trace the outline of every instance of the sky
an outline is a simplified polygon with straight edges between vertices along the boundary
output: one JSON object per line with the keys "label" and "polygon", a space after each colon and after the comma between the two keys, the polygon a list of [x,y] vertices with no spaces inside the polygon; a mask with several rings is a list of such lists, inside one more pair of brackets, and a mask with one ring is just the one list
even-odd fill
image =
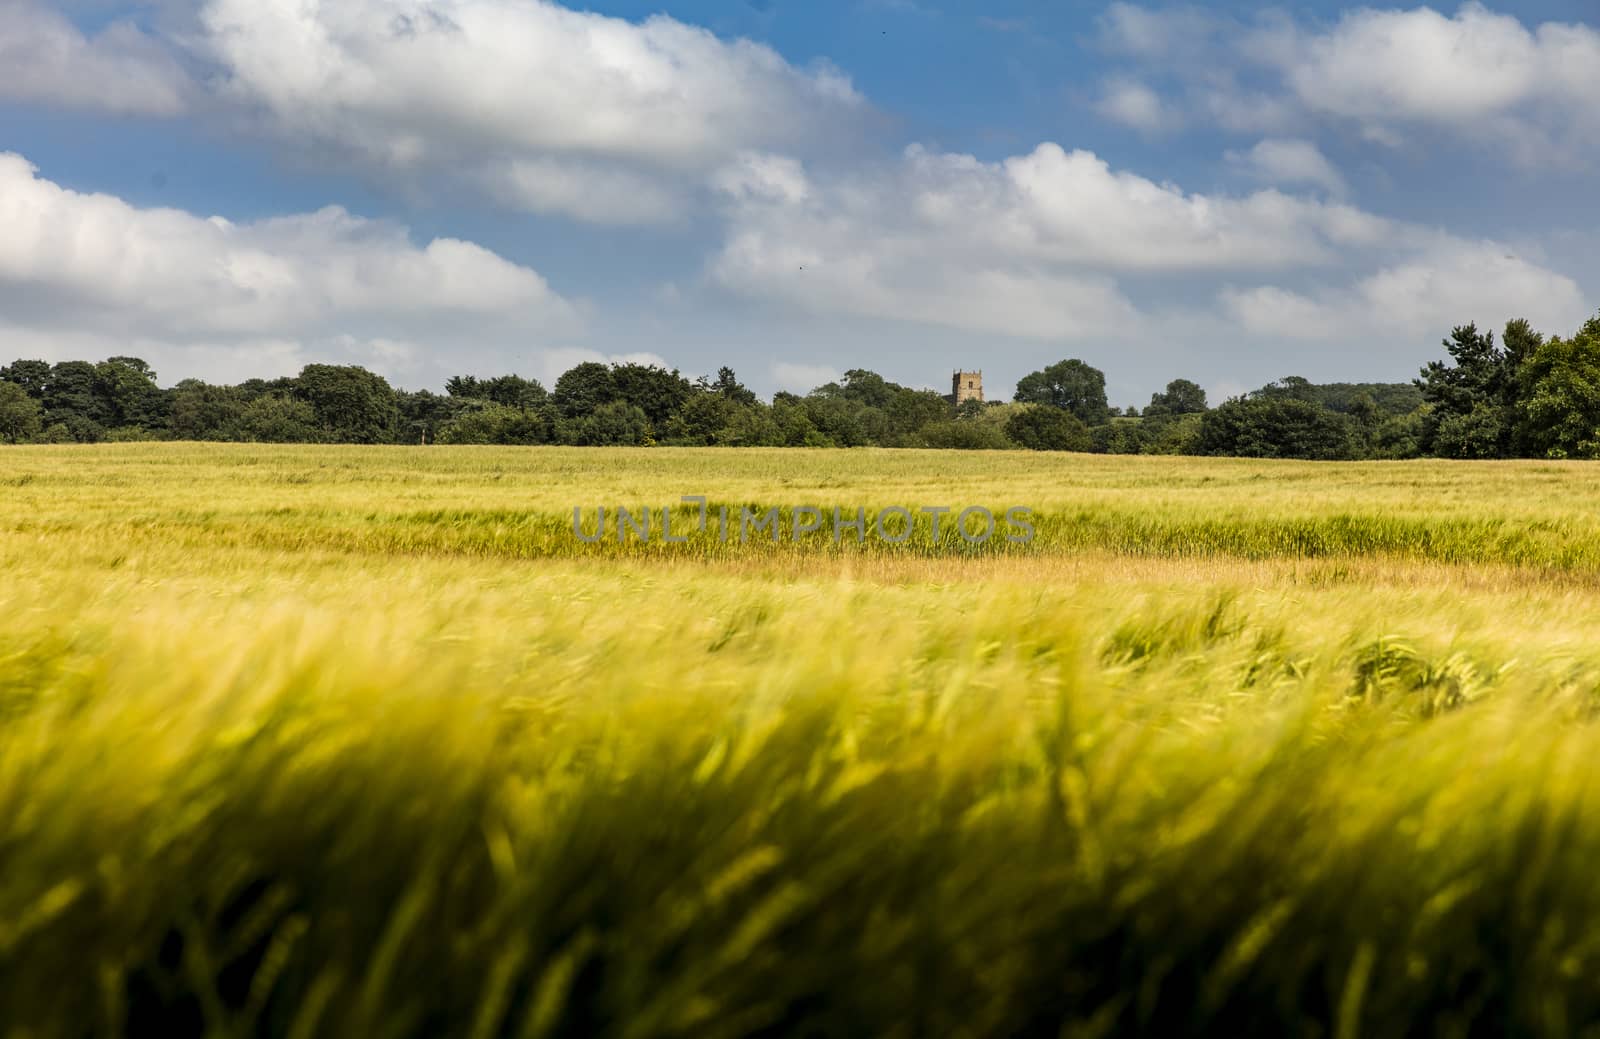
{"label": "sky", "polygon": [[1590,0],[1401,7],[921,0],[613,0],[572,7],[542,0],[0,0],[0,361],[143,356],[164,382],[284,376],[311,362],[362,364],[406,388],[440,388],[450,374],[523,374],[547,383],[581,360],[658,362],[692,377],[729,365],[757,392],[804,391],[860,367],[912,387],[947,387],[952,369],[982,369],[991,399],[1029,372],[1071,356],[1103,369],[1113,404],[1141,404],[1174,377],[1196,380],[1217,401],[1290,374],[1321,381],[1408,381],[1456,324],[1526,318],[1543,331],[1568,335],[1600,307],[1600,12]]}

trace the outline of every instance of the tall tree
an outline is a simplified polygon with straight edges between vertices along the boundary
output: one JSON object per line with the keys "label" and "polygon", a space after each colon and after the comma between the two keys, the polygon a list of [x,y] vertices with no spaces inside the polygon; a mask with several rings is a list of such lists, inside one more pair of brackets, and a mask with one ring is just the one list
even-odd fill
{"label": "tall tree", "polygon": [[757,395],[740,383],[732,367],[723,366],[719,368],[716,380],[711,385],[711,389],[736,404],[748,406],[757,403]]}
{"label": "tall tree", "polygon": [[314,364],[305,367],[296,380],[296,396],[311,406],[324,438],[340,442],[363,443],[384,443],[391,439],[397,418],[397,403],[394,391],[382,377],[361,367]]}
{"label": "tall tree", "polygon": [[901,387],[885,379],[877,373],[862,369],[851,369],[845,373],[841,381],[842,395],[847,399],[855,401],[868,407],[882,409],[887,407]]}
{"label": "tall tree", "polygon": [[1600,317],[1592,318],[1570,339],[1553,338],[1536,346],[1519,367],[1518,433],[1520,442],[1533,453],[1547,457],[1600,458]]}
{"label": "tall tree", "polygon": [[329,429],[322,425],[316,409],[309,403],[278,390],[258,396],[248,402],[242,410],[240,418],[240,439],[266,443],[313,443],[329,440]]}
{"label": "tall tree", "polygon": [[1205,412],[1208,408],[1207,398],[1204,389],[1194,382],[1186,379],[1175,379],[1168,383],[1164,391],[1153,394],[1145,413],[1147,417],[1172,416]]}
{"label": "tall tree", "polygon": [[1068,359],[1025,376],[1018,384],[1014,397],[1017,402],[1047,405],[1065,409],[1087,425],[1092,426],[1106,423],[1110,414],[1103,372],[1078,359]]}
{"label": "tall tree", "polygon": [[641,410],[655,429],[661,430],[686,402],[692,391],[692,385],[677,370],[669,371],[661,367],[629,363],[613,366],[611,378],[617,400]]}
{"label": "tall tree", "polygon": [[104,438],[109,416],[99,393],[99,375],[94,365],[83,361],[64,361],[52,366],[44,391],[43,403],[48,424],[62,424],[73,438],[80,442],[96,442]]}
{"label": "tall tree", "polygon": [[169,400],[157,384],[155,371],[142,359],[131,357],[113,357],[96,365],[96,391],[100,399],[105,424],[114,427],[138,426],[147,429],[160,429],[166,427]]}
{"label": "tall tree", "polygon": [[1241,457],[1290,458],[1325,460],[1355,457],[1357,446],[1347,417],[1326,408],[1319,403],[1283,393],[1258,391],[1251,395],[1230,400],[1202,416],[1196,448],[1203,454]]}
{"label": "tall tree", "polygon": [[602,405],[576,423],[575,443],[584,446],[633,446],[648,445],[652,439],[651,425],[644,411],[637,406],[619,400]]}
{"label": "tall tree", "polygon": [[0,369],[0,380],[18,385],[30,396],[36,400],[44,400],[51,373],[51,363],[41,360],[19,360]]}
{"label": "tall tree", "polygon": [[1422,443],[1427,453],[1460,458],[1489,458],[1509,455],[1512,427],[1511,407],[1515,396],[1514,372],[1505,352],[1496,345],[1493,330],[1480,332],[1474,323],[1456,327],[1443,343],[1453,362],[1434,361],[1425,366],[1416,382],[1430,408],[1423,420]]}
{"label": "tall tree", "polygon": [[244,395],[235,387],[210,385],[200,380],[190,379],[181,382],[170,391],[170,406],[169,427],[171,436],[175,439],[201,441],[234,439],[242,434],[241,424],[246,401]]}
{"label": "tall tree", "polygon": [[39,402],[20,385],[9,381],[0,381],[0,440],[14,444],[31,440],[41,432],[43,410]]}
{"label": "tall tree", "polygon": [[556,382],[552,400],[560,415],[568,419],[576,419],[591,414],[603,405],[619,399],[611,368],[597,362],[584,362],[565,372]]}
{"label": "tall tree", "polygon": [[398,414],[398,439],[406,443],[423,444],[435,442],[441,429],[469,398],[457,397],[453,393],[449,396],[440,396],[428,390],[413,392],[397,391],[396,398]]}

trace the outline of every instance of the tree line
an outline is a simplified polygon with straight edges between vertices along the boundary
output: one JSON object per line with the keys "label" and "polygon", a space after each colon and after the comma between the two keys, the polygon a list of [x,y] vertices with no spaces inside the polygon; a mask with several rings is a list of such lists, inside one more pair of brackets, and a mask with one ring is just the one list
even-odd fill
{"label": "tree line", "polygon": [[1046,450],[1133,454],[1180,454],[1317,459],[1408,458],[1600,457],[1600,321],[1598,316],[1569,338],[1544,337],[1522,320],[1509,321],[1500,337],[1467,323],[1442,342],[1448,358],[1429,363],[1411,384],[1316,384],[1292,375],[1212,407],[1198,383],[1174,379],[1144,407],[1111,407],[1102,372],[1080,359],[1065,360],[1023,377],[1010,402],[965,402],[958,407],[934,391],[906,388],[860,368],[803,395],[783,392],[764,402],[728,368],[695,380],[653,365],[580,363],[549,388],[519,375],[452,377],[442,393],[398,389],[363,367],[311,364],[294,377],[220,385],[190,379],[164,389],[148,364],[135,357],[114,357],[101,362],[20,360],[0,369],[0,442],[51,443],[170,439],[288,443],[840,447],[856,446]]}

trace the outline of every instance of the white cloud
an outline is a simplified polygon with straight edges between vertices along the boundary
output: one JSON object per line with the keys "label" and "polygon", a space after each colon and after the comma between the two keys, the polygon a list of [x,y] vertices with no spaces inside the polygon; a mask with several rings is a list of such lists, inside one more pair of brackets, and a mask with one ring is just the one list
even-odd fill
{"label": "white cloud", "polygon": [[[157,38],[124,21],[88,39],[65,17],[30,0],[0,0],[0,98],[145,115],[175,115],[191,108],[303,154],[310,161],[356,170],[376,182],[421,191],[445,177],[511,208],[616,226],[681,221],[704,196],[707,178],[749,153],[817,154],[853,136],[868,108],[845,76],[829,65],[798,69],[769,47],[743,39],[728,40],[661,14],[636,22],[573,9],[547,0],[199,0],[185,16],[165,19],[170,34]],[[191,81],[178,57],[207,71]]]}
{"label": "white cloud", "polygon": [[1156,10],[1116,3],[1102,20],[1101,46],[1127,59],[1145,75],[1164,77],[1175,85],[1174,96],[1159,99],[1164,106],[1236,131],[1280,134],[1327,120],[1349,124],[1366,140],[1395,147],[1408,140],[1407,128],[1430,127],[1482,146],[1502,149],[1518,163],[1591,160],[1600,157],[1600,111],[1593,102],[1600,93],[1600,31],[1587,25],[1552,22],[1530,25],[1473,1],[1448,16],[1427,6],[1405,9],[1354,8],[1329,25],[1301,23],[1274,11],[1245,24],[1183,8]]}
{"label": "white cloud", "polygon": [[540,275],[469,242],[440,238],[420,247],[411,243],[403,228],[355,217],[338,208],[244,224],[167,209],[139,209],[113,196],[75,193],[41,177],[22,156],[0,153],[0,304],[13,325],[55,336],[144,341],[177,356],[196,349],[254,349],[262,344],[281,357],[286,343],[361,358],[398,373],[421,365],[423,346],[413,340],[430,333],[432,344],[570,333],[580,320],[580,309],[554,292]]}
{"label": "white cloud", "polygon": [[[1278,339],[1337,339],[1355,329],[1389,342],[1450,327],[1468,314],[1517,315],[1565,328],[1582,310],[1581,292],[1571,280],[1496,243],[1464,240],[1432,228],[1381,218],[1349,205],[1265,190],[1245,196],[1205,196],[1113,169],[1091,153],[1045,144],[1031,153],[988,164],[969,156],[910,149],[899,162],[846,176],[819,176],[788,168],[789,191],[750,191],[740,179],[728,205],[729,237],[708,270],[715,285],[813,314],[843,314],[1024,338],[1132,342],[1193,333],[1196,321]],[[1279,179],[1341,184],[1317,150],[1271,141],[1247,159]],[[1236,282],[1208,304],[1194,301],[1221,277]],[[1180,300],[1169,294],[1173,283],[1187,284],[1189,295]],[[1296,287],[1302,281],[1333,287],[1310,293]],[[1251,276],[1272,281],[1250,287]]]}
{"label": "white cloud", "polygon": [[1280,186],[1306,186],[1319,187],[1336,196],[1343,196],[1349,190],[1344,178],[1313,142],[1301,139],[1269,139],[1259,142],[1247,152],[1228,151],[1225,156],[1228,162],[1245,175],[1263,183]]}
{"label": "white cloud", "polygon": [[786,168],[783,191],[738,190],[729,202],[729,237],[710,267],[713,280],[733,290],[815,311],[828,311],[1041,338],[1071,338],[1133,329],[1140,318],[1114,277],[1309,267],[1338,264],[1349,251],[1377,247],[1403,233],[1396,225],[1348,206],[1264,191],[1243,198],[1198,195],[1111,168],[1094,154],[1046,144],[1028,154],[989,164],[969,156],[910,149],[899,162],[849,176],[815,179],[796,168]]}
{"label": "white cloud", "polygon": [[1097,110],[1107,119],[1146,132],[1158,131],[1173,124],[1176,118],[1167,111],[1158,93],[1147,85],[1136,80],[1113,76],[1104,84],[1102,93],[1096,104]]}
{"label": "white cloud", "polygon": [[1131,3],[1113,2],[1099,18],[1102,43],[1109,51],[1152,59],[1164,59],[1214,34],[1219,21],[1204,11],[1190,7],[1180,7],[1157,11],[1143,8]]}
{"label": "white cloud", "polygon": [[1310,106],[1335,114],[1382,121],[1399,116],[1454,124],[1501,113],[1532,96],[1539,88],[1541,47],[1514,16],[1498,15],[1477,4],[1467,4],[1451,19],[1428,7],[1409,10],[1358,10],[1345,14],[1332,30],[1316,34],[1285,25],[1269,42],[1273,62],[1283,68],[1294,91]]}
{"label": "white cloud", "polygon": [[761,153],[743,153],[737,160],[718,171],[712,179],[713,186],[730,197],[748,200],[762,200],[796,204],[804,202],[810,195],[809,181],[802,164],[793,158]]}
{"label": "white cloud", "polygon": [[1272,286],[1224,290],[1221,299],[1225,311],[1251,334],[1281,338],[1350,342],[1351,336],[1422,339],[1471,319],[1492,328],[1512,317],[1526,317],[1539,328],[1564,329],[1578,326],[1589,312],[1581,290],[1571,279],[1508,251],[1496,242],[1473,242],[1440,234],[1430,248],[1398,259],[1344,286],[1303,293]]}
{"label": "white cloud", "polygon": [[61,14],[27,0],[0,0],[0,99],[125,114],[171,116],[185,110],[188,81],[179,64],[163,46],[128,22],[117,22],[90,39]]}
{"label": "white cloud", "polygon": [[660,15],[635,23],[535,0],[359,0],[314,4],[291,0],[207,0],[200,13],[199,49],[221,68],[220,98],[257,115],[261,128],[296,146],[332,152],[378,176],[462,175],[520,208],[607,223],[645,223],[674,219],[704,178],[748,151],[807,151],[833,140],[865,107],[845,77],[830,68],[798,70],[768,47],[744,40],[724,41],[706,30]]}

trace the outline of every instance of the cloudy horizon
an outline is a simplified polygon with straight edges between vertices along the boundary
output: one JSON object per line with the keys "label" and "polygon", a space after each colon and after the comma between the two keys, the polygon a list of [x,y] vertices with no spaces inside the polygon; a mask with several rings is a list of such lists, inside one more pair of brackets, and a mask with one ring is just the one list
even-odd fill
{"label": "cloudy horizon", "polygon": [[1039,2],[941,4],[933,0],[636,4],[610,1],[582,10],[540,0],[85,0],[63,4],[0,0],[0,363],[141,355],[170,382],[283,376],[314,360],[361,364],[408,388],[439,388],[450,374],[523,374],[547,382],[581,360],[638,360],[703,375],[729,364],[756,391],[804,390],[859,366],[909,386],[945,387],[952,369],[983,369],[992,393],[1060,358],[1080,357],[1105,371],[1113,403],[1141,404],[1171,378],[1192,378],[1218,399],[1293,373],[1319,381],[1408,381],[1455,324],[1526,318],[1543,331],[1568,335],[1600,306],[1600,206],[1590,186],[1600,146],[1600,22],[1574,2],[1391,8],[1112,4],[1063,12]]}

